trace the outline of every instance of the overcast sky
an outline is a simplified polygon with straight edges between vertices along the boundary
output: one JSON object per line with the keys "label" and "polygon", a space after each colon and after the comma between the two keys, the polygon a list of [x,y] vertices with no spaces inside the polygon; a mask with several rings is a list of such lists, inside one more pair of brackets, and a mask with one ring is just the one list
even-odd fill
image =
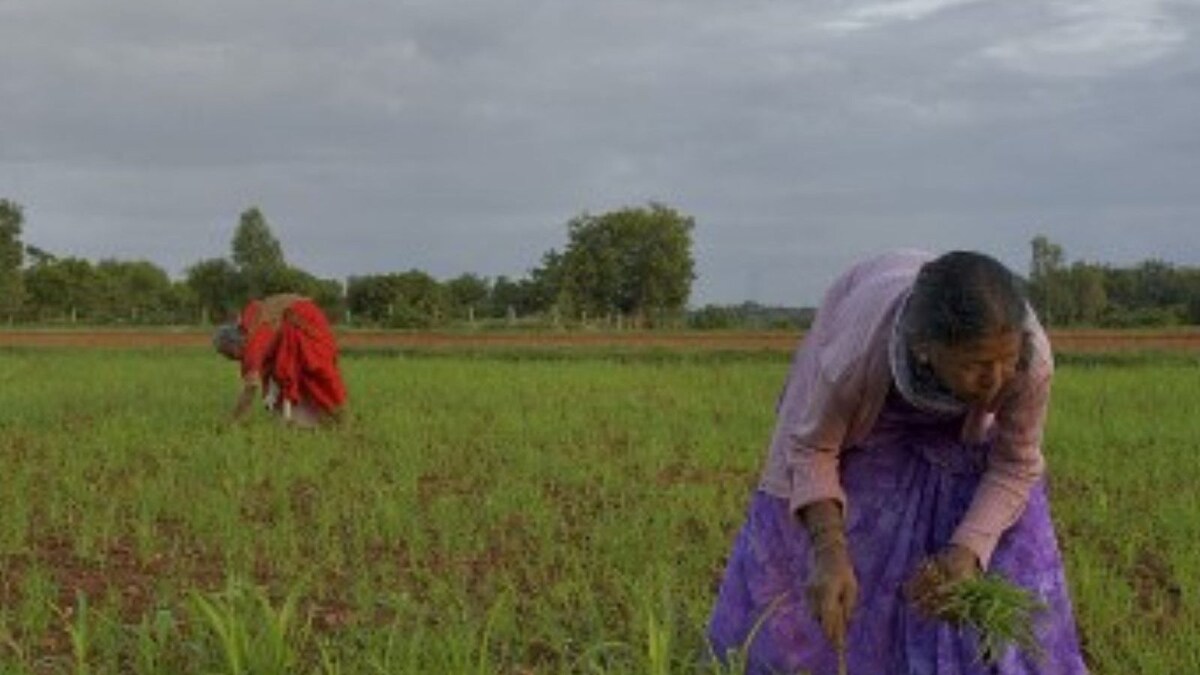
{"label": "overcast sky", "polygon": [[240,212],[259,205],[291,262],[325,278],[422,268],[442,280],[466,272],[523,277],[549,248],[562,248],[571,217],[659,200],[694,217],[697,273],[692,302],[812,304],[839,269],[864,256],[896,246],[985,250],[1025,273],[1031,237],[1045,233],[1074,259],[1129,264],[1149,258],[1200,266],[1200,3],[1196,0],[906,0],[815,2],[803,0],[203,0],[0,0],[0,195],[25,207],[25,241],[61,255],[153,260],[177,277],[198,259],[225,256]]}

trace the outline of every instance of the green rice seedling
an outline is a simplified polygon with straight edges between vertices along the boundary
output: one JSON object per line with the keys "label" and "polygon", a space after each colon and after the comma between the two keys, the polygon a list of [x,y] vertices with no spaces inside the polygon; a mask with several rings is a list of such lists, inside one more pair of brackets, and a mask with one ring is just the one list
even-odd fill
{"label": "green rice seedling", "polygon": [[668,675],[670,671],[672,638],[669,626],[664,624],[654,611],[650,608],[647,612],[647,672],[656,675]]}
{"label": "green rice seedling", "polygon": [[67,632],[70,638],[72,651],[75,675],[86,675],[91,672],[88,661],[91,648],[92,632],[90,628],[90,621],[87,596],[80,592],[76,593],[76,605],[73,617],[63,616],[67,623]]}
{"label": "green rice seedling", "polygon": [[598,675],[611,672],[610,664],[615,662],[619,663],[628,662],[633,659],[633,649],[626,643],[618,641],[602,641],[587,648],[574,659],[570,672],[588,673],[592,675]]}
{"label": "green rice seedling", "polygon": [[[776,596],[754,623],[743,643],[735,648],[731,648],[720,658],[714,653],[710,644],[705,644],[708,651],[708,667],[703,672],[713,675],[733,675],[746,672],[749,668],[748,657],[750,647],[773,614],[788,600],[790,593],[786,591]],[[845,650],[838,654],[838,663],[839,675],[846,675],[846,665]]]}
{"label": "green rice seedling", "polygon": [[229,675],[254,674],[270,674],[285,675],[294,671],[298,661],[298,653],[307,635],[307,625],[297,625],[296,616],[299,593],[294,591],[286,598],[280,607],[274,608],[264,588],[231,579],[225,591],[219,594],[192,593],[192,604],[202,624],[215,634],[219,643],[219,653],[223,656]]}
{"label": "green rice seedling", "polygon": [[58,593],[58,587],[49,571],[43,569],[39,566],[34,566],[28,570],[21,586],[21,600],[18,605],[19,623],[27,637],[41,636],[50,629],[55,612],[54,600]]}
{"label": "green rice seedling", "polygon": [[1045,604],[1033,593],[1010,582],[998,574],[990,573],[955,584],[941,600],[934,613],[957,625],[975,629],[979,636],[981,661],[989,665],[995,664],[1010,645],[1014,645],[1035,658],[1040,657],[1041,649],[1034,632],[1034,616],[1045,609]]}
{"label": "green rice seedling", "polygon": [[159,609],[151,615],[144,616],[139,624],[133,628],[136,654],[137,672],[142,675],[168,675],[173,672],[169,652],[172,641],[178,639],[178,630],[174,614],[168,609]]}
{"label": "green rice seedling", "polygon": [[404,626],[397,621],[389,630],[383,631],[382,635],[377,632],[370,635],[367,639],[368,647],[363,658],[364,663],[371,675],[389,675],[393,673],[421,672],[419,645],[428,643],[432,636],[421,626],[412,627]]}
{"label": "green rice seedling", "polygon": [[329,640],[319,638],[316,643],[318,662],[316,672],[319,675],[341,675],[345,671],[342,666],[342,661],[337,654],[335,648],[331,645]]}
{"label": "green rice seedling", "polygon": [[498,670],[491,662],[491,657],[493,633],[496,628],[507,599],[507,595],[501,595],[488,613],[482,636],[480,640],[478,659],[475,671],[477,675],[487,675]]}

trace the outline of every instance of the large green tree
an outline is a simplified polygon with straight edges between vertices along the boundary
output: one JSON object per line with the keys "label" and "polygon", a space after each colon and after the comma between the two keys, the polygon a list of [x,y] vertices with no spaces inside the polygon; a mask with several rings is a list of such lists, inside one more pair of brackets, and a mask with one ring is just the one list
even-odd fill
{"label": "large green tree", "polygon": [[251,207],[242,213],[232,241],[232,260],[243,280],[246,292],[253,298],[277,291],[278,278],[286,267],[286,263],[281,245],[272,232],[265,218],[259,208]]}
{"label": "large green tree", "polygon": [[695,278],[691,236],[694,228],[694,219],[662,204],[652,203],[645,207],[626,208],[596,216],[584,213],[568,223],[568,244],[560,259],[554,256],[555,268],[546,274],[560,285],[560,301],[573,311],[585,311],[593,315],[618,314],[633,318],[637,323],[656,322],[680,314],[686,305]]}
{"label": "large green tree", "polygon": [[[238,304],[252,297],[259,297],[276,293],[297,293],[312,298],[333,320],[342,314],[343,303],[341,283],[335,280],[321,279],[304,270],[288,265],[282,247],[259,208],[251,207],[242,213],[232,241],[232,260],[241,293]],[[205,271],[213,275],[213,281],[219,280],[226,270],[210,267]]]}
{"label": "large green tree", "polygon": [[0,315],[10,321],[20,309],[24,295],[22,271],[24,249],[21,241],[22,227],[24,219],[22,208],[16,203],[6,199],[0,199]]}

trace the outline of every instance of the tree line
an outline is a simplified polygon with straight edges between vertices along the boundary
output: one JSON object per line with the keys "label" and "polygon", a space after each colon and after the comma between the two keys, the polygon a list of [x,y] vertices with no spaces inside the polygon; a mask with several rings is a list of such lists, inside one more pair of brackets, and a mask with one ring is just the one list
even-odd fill
{"label": "tree line", "polygon": [[1033,238],[1028,282],[1031,301],[1044,323],[1056,327],[1102,327],[1106,328],[1155,327],[1200,324],[1200,267],[1177,266],[1158,260],[1149,260],[1127,267],[1081,261],[1067,262],[1063,248],[1043,236]]}
{"label": "tree line", "polygon": [[[534,327],[588,325],[644,327],[675,326],[710,329],[805,327],[812,319],[812,308],[768,307],[753,302],[688,309],[695,268],[692,252],[693,218],[663,204],[628,207],[600,214],[581,213],[566,223],[567,243],[562,250],[550,249],[524,277],[487,277],[467,273],[442,281],[419,269],[352,276],[344,280],[320,278],[289,263],[264,214],[255,206],[242,212],[234,230],[228,256],[197,261],[177,280],[151,261],[106,259],[97,262],[55,254],[23,241],[24,211],[18,203],[0,198],[0,320],[8,323],[178,325],[211,324],[231,319],[248,299],[276,292],[297,292],[313,298],[335,321],[361,326],[396,328],[436,328],[465,325]],[[1068,262],[1061,246],[1040,235],[1032,240],[1028,279],[1031,301],[1047,326],[1142,327],[1200,324],[1200,269],[1151,260],[1127,267],[1081,261]]]}
{"label": "tree line", "polygon": [[692,251],[693,218],[660,203],[624,208],[597,215],[581,213],[566,224],[568,242],[562,251],[550,249],[526,276],[489,278],[468,273],[442,281],[419,269],[355,276],[342,280],[320,278],[289,263],[263,212],[255,206],[241,213],[232,238],[229,256],[200,260],[187,268],[182,279],[172,279],[162,268],[149,261],[91,260],[56,254],[23,242],[24,211],[18,203],[0,198],[0,318],[10,323],[183,325],[227,321],[250,299],[278,292],[296,292],[313,298],[333,320],[356,325],[396,328],[434,328],[467,323],[508,325],[602,323],[614,326],[664,326],[684,323],[695,272]]}

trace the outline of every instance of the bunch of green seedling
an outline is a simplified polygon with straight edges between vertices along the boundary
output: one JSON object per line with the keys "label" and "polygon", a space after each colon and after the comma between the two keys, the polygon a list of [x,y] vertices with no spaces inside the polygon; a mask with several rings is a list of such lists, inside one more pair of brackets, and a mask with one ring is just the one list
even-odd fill
{"label": "bunch of green seedling", "polygon": [[1032,657],[1039,658],[1042,652],[1034,630],[1034,617],[1047,607],[1033,592],[1014,584],[998,574],[990,573],[954,585],[941,600],[934,613],[958,626],[973,628],[979,634],[980,656],[983,662],[989,665],[995,664],[1011,644]]}

